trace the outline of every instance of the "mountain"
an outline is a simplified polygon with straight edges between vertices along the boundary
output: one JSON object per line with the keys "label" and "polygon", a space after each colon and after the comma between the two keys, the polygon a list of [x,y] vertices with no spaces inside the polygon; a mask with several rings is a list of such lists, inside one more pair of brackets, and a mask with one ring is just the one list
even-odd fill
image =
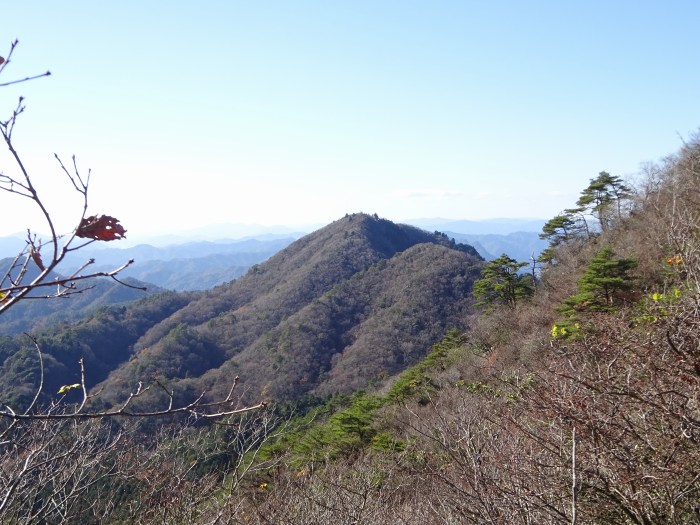
{"label": "mountain", "polygon": [[324,394],[333,391],[350,391],[392,374],[415,361],[450,327],[463,327],[470,304],[471,282],[478,276],[481,259],[472,247],[456,244],[445,236],[362,214],[350,215],[298,240],[233,283],[210,290],[156,326],[136,344],[136,357],[119,369],[103,385],[106,399],[116,403],[127,391],[115,386],[133,384],[133,380],[156,373],[179,379],[178,386],[192,392],[207,389],[215,394],[229,388],[232,376],[246,377],[251,398],[261,395],[277,399],[292,399],[307,394]]}
{"label": "mountain", "polygon": [[[128,305],[98,309],[89,319],[39,334],[36,348],[28,337],[0,337],[0,397],[3,407],[2,491],[7,503],[2,522],[141,523],[362,523],[366,525],[472,523],[698,524],[700,493],[700,328],[700,216],[700,137],[651,168],[637,191],[625,190],[619,179],[602,171],[581,194],[594,190],[602,197],[585,205],[598,228],[556,231],[540,274],[499,281],[499,276],[514,276],[510,263],[484,264],[471,247],[457,244],[445,234],[433,234],[366,215],[350,215],[297,241],[239,279],[205,292],[165,292]],[[243,380],[228,410],[252,400],[296,401],[293,411],[283,402],[231,416],[219,413],[211,424],[204,410],[219,410],[206,402],[227,394],[236,374]],[[105,403],[133,409],[152,407],[155,395],[161,407],[185,407],[187,416],[90,419]],[[477,292],[485,309],[469,314],[472,282],[482,267],[486,270]],[[92,395],[87,400],[79,387],[81,360]],[[47,395],[24,412],[41,381]],[[491,286],[492,295],[481,295],[483,283]]]}
{"label": "mountain", "polygon": [[406,223],[431,231],[435,230],[444,232],[451,231],[463,234],[478,235],[506,235],[517,232],[541,232],[542,228],[546,221],[542,219],[530,219],[502,218],[479,220],[452,220],[440,218],[419,218],[405,221]]}
{"label": "mountain", "polygon": [[[103,378],[129,358],[134,344],[148,329],[184,306],[196,296],[196,292],[162,292],[125,305],[99,308],[88,317],[71,325],[54,325],[34,334],[43,355],[45,401],[51,400],[61,385],[80,381],[79,360],[83,359],[86,367],[88,382]],[[0,339],[0,399],[11,406],[20,406],[34,396],[39,379],[40,366],[35,348],[31,340],[22,334],[13,338],[3,335]],[[51,301],[29,301],[33,303],[52,303],[64,308],[72,299]],[[10,314],[17,306],[5,313],[3,317]]]}
{"label": "mountain", "polygon": [[[230,239],[214,241],[194,241],[164,246],[156,246],[144,244],[124,248],[119,245],[94,244],[68,254],[61,268],[79,267],[91,258],[96,262],[90,267],[95,271],[110,271],[133,259],[136,262],[120,273],[124,278],[128,277],[141,281],[147,282],[162,288],[181,291],[190,290],[203,290],[232,280],[244,274],[252,265],[263,261],[298,238],[300,233],[280,235],[265,234],[258,238]],[[27,243],[16,237],[0,238],[0,253],[12,257],[24,248]]]}
{"label": "mountain", "polygon": [[540,253],[548,247],[548,241],[544,240],[539,237],[539,233],[534,232],[520,231],[507,234],[466,234],[449,231],[444,231],[448,236],[455,239],[458,242],[470,244],[477,250],[482,257],[488,260],[494,259],[505,253],[512,258],[518,261],[530,261],[533,257],[537,258]]}
{"label": "mountain", "polygon": [[260,489],[249,497],[250,505],[235,506],[235,512],[255,514],[254,523],[303,523],[426,524],[465,523],[698,524],[700,516],[700,321],[698,302],[700,295],[700,135],[695,135],[677,154],[666,157],[661,165],[647,165],[634,190],[624,189],[620,179],[602,171],[580,195],[598,195],[584,206],[602,212],[588,218],[600,227],[570,232],[568,223],[551,237],[551,249],[532,295],[512,303],[501,301],[471,318],[469,332],[450,334],[416,365],[403,372],[385,391],[360,393],[298,420],[294,432],[260,454],[271,464],[270,454],[283,464],[274,475],[257,478],[273,489],[261,505]]}
{"label": "mountain", "polygon": [[206,257],[212,255],[237,254],[254,254],[269,255],[285,247],[296,239],[293,235],[268,238],[256,238],[228,240],[187,242],[183,243],[159,247],[147,244],[141,244],[126,248],[112,247],[108,245],[96,245],[86,247],[66,258],[67,264],[74,264],[82,262],[87,258],[95,258],[98,264],[112,266],[122,264],[125,260],[133,259],[140,263],[151,261],[164,261],[178,259],[192,259]]}
{"label": "mountain", "polygon": [[160,287],[178,291],[193,290],[204,290],[242,276],[252,265],[262,262],[295,240],[294,236],[269,236],[262,239],[249,239],[190,242],[162,247],[147,245],[139,245],[124,249],[87,247],[66,260],[68,265],[78,265],[87,258],[93,258],[97,261],[93,268],[99,270],[110,270],[133,258],[135,263],[122,272],[122,276],[152,283]]}
{"label": "mountain", "polygon": [[[75,380],[75,356],[78,351],[84,356],[91,383],[102,380],[102,399],[107,403],[119,403],[139,381],[150,382],[154,376],[174,385],[183,396],[206,389],[214,396],[229,388],[233,377],[239,374],[246,382],[247,397],[289,400],[308,394],[322,395],[334,392],[349,392],[386,379],[416,361],[451,327],[463,329],[471,306],[470,287],[478,275],[483,260],[471,246],[458,244],[443,234],[435,234],[368,215],[352,214],[298,240],[263,263],[254,266],[239,280],[188,296],[187,303],[165,316],[149,314],[156,322],[146,327],[142,322],[138,331],[121,326],[120,319],[134,318],[133,312],[156,300],[158,296],[118,309],[101,310],[97,315],[66,330],[56,329],[41,336],[42,349],[51,355],[52,366],[64,372],[48,379],[65,385]],[[121,351],[108,354],[113,367],[108,377],[103,363],[105,346],[115,346],[104,339],[122,341]],[[62,350],[63,341],[74,341],[67,333],[88,333],[72,351]]]}
{"label": "mountain", "polygon": [[491,260],[505,253],[509,256],[519,261],[529,261],[532,257],[536,257],[547,247],[548,243],[538,237],[546,221],[539,219],[512,219],[504,218],[475,221],[434,218],[432,219],[411,219],[408,223],[427,230],[443,232],[458,242],[465,243],[473,246],[484,259]]}
{"label": "mountain", "polygon": [[[131,258],[136,262],[125,270],[122,275],[153,284],[163,288],[180,291],[193,290],[205,290],[240,277],[253,265],[260,263],[305,234],[291,228],[282,226],[266,227],[255,225],[220,224],[203,227],[178,234],[144,239],[148,241],[134,244],[134,237],[116,243],[91,245],[67,257],[67,263],[77,267],[91,257],[96,261],[92,268],[104,271],[112,270]],[[534,253],[536,257],[548,244],[538,236],[545,221],[536,219],[495,219],[476,221],[434,218],[430,219],[412,219],[406,223],[430,231],[442,231],[458,242],[473,245],[484,259],[493,259],[504,253],[520,261],[528,261]],[[25,242],[21,236],[0,238],[0,253],[11,257],[24,247]],[[239,238],[243,233],[256,236]]]}

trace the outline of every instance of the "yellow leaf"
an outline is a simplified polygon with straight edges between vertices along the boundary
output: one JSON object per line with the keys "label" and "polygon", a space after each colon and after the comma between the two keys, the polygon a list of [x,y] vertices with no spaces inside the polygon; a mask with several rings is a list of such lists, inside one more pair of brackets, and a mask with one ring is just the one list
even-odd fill
{"label": "yellow leaf", "polygon": [[81,384],[77,383],[76,384],[68,385],[64,385],[59,389],[58,393],[61,394],[65,393],[72,389],[79,388],[81,387]]}

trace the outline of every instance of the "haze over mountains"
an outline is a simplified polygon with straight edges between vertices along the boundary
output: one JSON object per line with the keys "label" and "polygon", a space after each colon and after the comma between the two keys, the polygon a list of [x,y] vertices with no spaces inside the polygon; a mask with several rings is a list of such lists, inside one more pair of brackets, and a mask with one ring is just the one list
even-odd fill
{"label": "haze over mountains", "polygon": [[[92,257],[96,262],[92,269],[110,271],[132,258],[137,262],[121,274],[123,275],[170,290],[204,290],[242,276],[253,264],[261,262],[299,238],[322,226],[298,230],[290,227],[231,224],[218,224],[164,236],[148,237],[129,236],[126,240],[110,244],[95,244],[67,257],[65,267],[77,267]],[[506,253],[519,260],[527,260],[544,249],[547,243],[538,237],[545,221],[524,219],[497,219],[474,221],[434,218],[401,221],[425,230],[443,232],[458,242],[470,244],[487,260]],[[13,257],[25,246],[24,233],[0,238],[0,257]]]}

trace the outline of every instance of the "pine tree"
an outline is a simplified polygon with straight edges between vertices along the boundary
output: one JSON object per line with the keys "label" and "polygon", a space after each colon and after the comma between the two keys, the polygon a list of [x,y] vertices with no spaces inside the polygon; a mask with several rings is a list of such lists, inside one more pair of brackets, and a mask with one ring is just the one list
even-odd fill
{"label": "pine tree", "polygon": [[631,289],[632,279],[629,272],[636,267],[637,263],[632,259],[615,259],[613,250],[607,245],[590,262],[586,271],[579,281],[579,290],[584,293],[590,293],[599,302],[609,305],[613,305],[616,292]]}
{"label": "pine tree", "polygon": [[609,226],[610,220],[609,211],[612,204],[616,205],[617,218],[620,218],[622,214],[622,200],[630,195],[630,189],[622,181],[620,177],[610,175],[608,172],[601,171],[596,179],[591,179],[589,186],[581,192],[581,196],[576,203],[578,207],[585,210],[589,210],[592,215],[598,219],[601,229],[605,231]]}
{"label": "pine tree", "polygon": [[481,273],[482,278],[474,282],[473,296],[477,299],[476,306],[485,307],[490,307],[498,303],[514,308],[519,300],[529,297],[534,293],[534,283],[531,275],[517,273],[530,263],[526,262],[520,263],[504,254],[498,258],[487,263]]}
{"label": "pine tree", "polygon": [[571,315],[577,310],[595,310],[608,309],[614,306],[618,292],[631,289],[632,285],[632,277],[629,273],[638,265],[634,259],[615,259],[615,252],[607,245],[591,260],[585,272],[578,283],[578,293],[564,301],[565,307],[562,312]]}
{"label": "pine tree", "polygon": [[576,226],[575,220],[568,214],[560,214],[549,220],[543,227],[543,230],[539,237],[550,241],[550,246],[556,246],[571,239],[574,234]]}

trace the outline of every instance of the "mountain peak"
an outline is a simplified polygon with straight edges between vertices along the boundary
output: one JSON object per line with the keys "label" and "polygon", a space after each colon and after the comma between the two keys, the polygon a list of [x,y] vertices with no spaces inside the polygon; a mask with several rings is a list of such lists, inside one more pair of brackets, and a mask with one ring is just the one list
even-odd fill
{"label": "mountain peak", "polygon": [[395,373],[421,358],[448,328],[461,327],[471,306],[470,285],[478,275],[482,260],[471,246],[457,244],[444,234],[428,232],[363,213],[349,214],[295,241],[239,279],[208,291],[153,327],[135,344],[136,358],[121,366],[106,382],[106,392],[114,392],[115,401],[123,394],[116,385],[131,385],[143,371],[156,370],[191,387],[215,393],[228,387],[232,374],[247,378],[251,395],[268,395],[279,400],[291,400],[306,393],[324,394],[362,386],[382,375]]}

